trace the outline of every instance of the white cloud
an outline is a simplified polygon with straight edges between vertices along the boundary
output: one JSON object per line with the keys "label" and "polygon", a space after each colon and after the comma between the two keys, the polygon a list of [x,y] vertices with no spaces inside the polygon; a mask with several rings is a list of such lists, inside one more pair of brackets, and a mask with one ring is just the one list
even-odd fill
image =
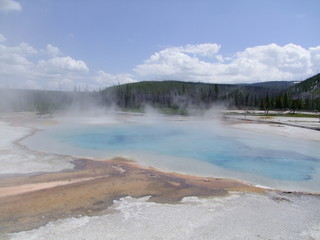
{"label": "white cloud", "polygon": [[309,49],[311,55],[311,59],[312,67],[313,72],[318,73],[320,72],[320,46],[312,48]]}
{"label": "white cloud", "polygon": [[216,55],[219,51],[221,46],[217,44],[207,43],[203,44],[201,44],[193,45],[189,44],[184,47],[181,48],[181,51],[185,53],[190,53],[206,57],[212,57]]}
{"label": "white cloud", "polygon": [[9,11],[18,11],[22,10],[22,7],[20,3],[14,0],[0,0],[0,11],[8,12]]}
{"label": "white cloud", "polygon": [[55,57],[50,59],[46,61],[44,60],[40,60],[37,65],[37,67],[40,71],[48,73],[59,74],[63,74],[74,73],[78,72],[81,73],[85,73],[89,71],[88,67],[87,66],[84,62],[80,60],[76,60],[68,56],[66,57]]}
{"label": "white cloud", "polygon": [[[208,43],[203,45],[188,45],[184,47],[178,47],[168,48],[156,53],[149,58],[145,63],[136,67],[135,70],[137,73],[143,76],[152,76],[152,78],[161,80],[165,79],[169,79],[190,80],[196,78],[201,75],[204,77],[211,71],[211,63],[200,60],[196,55],[205,56],[212,56],[217,53],[220,47],[212,43],[210,47]],[[209,50],[206,54],[205,49]],[[188,53],[193,53],[190,55],[186,54]],[[213,51],[212,46],[215,46]]]}
{"label": "white cloud", "polygon": [[[0,87],[40,89],[65,90],[72,90],[76,87],[82,90],[97,90],[109,86],[126,83],[135,82],[131,75],[126,73],[122,74],[113,75],[100,70],[93,77],[87,65],[84,61],[75,59],[69,56],[64,56],[58,47],[48,44],[45,48],[37,49],[26,43],[22,43],[15,46],[6,46],[3,40],[0,44]],[[4,39],[6,38],[2,35],[0,35]]]}
{"label": "white cloud", "polygon": [[[142,64],[137,66],[134,70],[138,74],[146,79],[155,80],[162,80],[166,79],[190,81],[195,81],[225,83],[248,82],[287,80],[294,80],[309,76],[320,71],[320,46],[314,48],[306,49],[298,45],[290,44],[283,46],[272,44],[248,48],[243,51],[234,54],[233,58],[225,57],[219,53],[220,45],[214,44],[200,44],[198,45],[189,45],[182,47],[175,47],[167,48],[154,54]],[[213,57],[216,61],[201,60],[199,56]]]}
{"label": "white cloud", "polygon": [[47,44],[46,48],[41,50],[41,52],[45,55],[49,56],[50,57],[56,57],[60,55],[62,55],[62,53],[59,48],[54,46],[50,44]]}
{"label": "white cloud", "polygon": [[248,48],[244,51],[237,54],[237,58],[240,59],[253,60],[253,66],[261,64],[267,68],[275,68],[282,72],[286,72],[294,74],[301,74],[301,71],[308,71],[311,67],[311,63],[310,54],[309,50],[305,49],[300,46],[292,44],[289,44],[282,47],[275,44],[269,44],[271,45],[259,46],[252,48]]}
{"label": "white cloud", "polygon": [[82,89],[95,90],[115,85],[136,82],[136,79],[153,80],[171,80],[194,81],[222,83],[238,83],[280,80],[300,80],[320,72],[320,45],[307,49],[295,44],[289,44],[282,46],[274,44],[252,47],[225,57],[220,51],[220,45],[207,43],[203,44],[171,47],[155,53],[142,64],[134,68],[135,75],[126,73],[118,74],[113,74],[100,70],[95,73],[91,73],[87,65],[83,60],[75,59],[62,53],[58,47],[49,44],[43,48],[36,48],[26,43],[22,43],[15,46],[7,46],[5,36],[0,34],[0,87],[71,90],[76,86]]}
{"label": "white cloud", "polygon": [[38,50],[26,43],[22,43],[16,46],[7,46],[3,43],[0,42],[0,87],[22,88],[45,89],[51,89],[72,90],[76,84],[84,82],[87,77],[89,70],[85,62],[81,60],[74,59],[69,56],[65,56],[57,57],[57,55],[63,55],[58,48],[48,44],[45,49]]}
{"label": "white cloud", "polygon": [[10,76],[29,74],[31,67],[32,69],[33,63],[27,58],[28,54],[30,56],[36,54],[37,52],[34,48],[25,43],[23,43],[19,45],[14,47],[9,47],[0,44],[0,76],[5,74],[6,78],[3,77],[2,79],[7,79],[9,75]]}
{"label": "white cloud", "polygon": [[18,54],[23,56],[34,55],[38,54],[38,51],[34,48],[28,44],[26,43],[22,43],[18,45],[13,47],[8,47],[4,45],[0,45],[1,47],[2,54]]}
{"label": "white cloud", "polygon": [[94,77],[95,82],[97,82],[99,86],[106,87],[114,86],[115,85],[127,83],[132,83],[137,81],[135,80],[134,80],[130,74],[123,74],[113,75],[109,73],[100,70],[97,72],[97,76]]}
{"label": "white cloud", "polygon": [[221,63],[225,61],[226,57],[225,59],[222,55],[216,55],[215,57],[219,63],[220,61]]}

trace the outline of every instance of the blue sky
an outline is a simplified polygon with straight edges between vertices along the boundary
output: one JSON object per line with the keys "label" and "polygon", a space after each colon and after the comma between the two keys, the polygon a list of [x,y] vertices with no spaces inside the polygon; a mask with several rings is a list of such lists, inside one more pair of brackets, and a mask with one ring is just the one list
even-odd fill
{"label": "blue sky", "polygon": [[320,12],[320,0],[141,0],[39,0],[35,1],[21,0],[0,0],[0,87],[71,90],[76,86],[82,89],[99,89],[116,84],[146,80],[174,80],[219,83],[235,83],[288,80],[300,80],[320,72]]}

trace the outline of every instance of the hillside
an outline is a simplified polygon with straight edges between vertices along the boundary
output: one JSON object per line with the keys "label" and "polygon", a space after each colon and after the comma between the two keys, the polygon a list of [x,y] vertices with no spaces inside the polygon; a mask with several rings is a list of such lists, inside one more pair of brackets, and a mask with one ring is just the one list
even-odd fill
{"label": "hillside", "polygon": [[293,109],[293,111],[297,110],[320,111],[320,74],[318,74],[305,80],[290,87],[284,91],[278,96],[277,101],[277,108]]}
{"label": "hillside", "polygon": [[89,110],[97,106],[104,108],[115,106],[128,110],[141,109],[147,105],[177,113],[186,113],[187,108],[195,108],[206,109],[216,105],[222,105],[228,108],[249,109],[275,109],[280,110],[284,109],[320,111],[320,74],[299,83],[287,82],[266,82],[251,84],[215,84],[175,81],[145,81],[136,83],[126,84],[110,87],[98,92],[72,92],[33,90],[0,89],[0,111],[36,111],[41,114],[59,111],[67,110],[71,108],[81,110]]}
{"label": "hillside", "polygon": [[230,84],[214,84],[174,81],[147,81],[142,82],[120,85],[105,89],[100,94],[104,102],[112,103],[116,103],[118,106],[126,108],[139,108],[146,104],[147,104],[157,107],[176,108],[185,108],[189,107],[206,108],[218,103],[233,108],[250,107],[255,108],[260,107],[262,101],[266,98],[271,98],[278,95],[292,83],[288,82],[274,83],[271,82],[263,84],[242,84],[238,85]]}
{"label": "hillside", "polygon": [[290,94],[293,98],[312,99],[316,99],[320,98],[320,74],[318,74],[305,80],[293,86],[288,89],[288,94]]}
{"label": "hillside", "polygon": [[290,87],[295,85],[295,82],[293,81],[268,81],[266,82],[261,82],[257,83],[249,84],[251,86],[264,87],[264,88],[284,90],[289,88]]}

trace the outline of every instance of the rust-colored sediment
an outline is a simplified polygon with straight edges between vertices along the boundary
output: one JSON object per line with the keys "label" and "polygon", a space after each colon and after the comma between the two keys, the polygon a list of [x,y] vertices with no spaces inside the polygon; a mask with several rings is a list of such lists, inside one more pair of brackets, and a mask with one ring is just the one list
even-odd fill
{"label": "rust-colored sediment", "polygon": [[202,197],[211,196],[223,196],[228,194],[228,191],[238,191],[263,192],[264,190],[256,187],[247,185],[239,181],[225,179],[207,178],[196,177],[172,173],[166,173],[153,169],[138,166],[133,163],[121,158],[116,158],[108,161],[99,161],[84,159],[75,160],[75,170],[50,173],[43,173],[31,176],[23,176],[0,179],[0,232],[5,233],[32,229],[58,219],[86,215],[90,216],[104,214],[108,212],[107,207],[112,205],[113,201],[124,196],[140,197],[145,196],[151,196],[150,201],[162,203],[178,203],[183,197],[190,196],[198,196]]}

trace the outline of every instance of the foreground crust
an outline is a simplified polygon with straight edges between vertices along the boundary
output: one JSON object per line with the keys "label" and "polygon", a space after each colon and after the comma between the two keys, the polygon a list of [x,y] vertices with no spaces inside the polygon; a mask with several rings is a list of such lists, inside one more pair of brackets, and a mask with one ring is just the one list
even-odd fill
{"label": "foreground crust", "polygon": [[76,217],[82,215],[92,216],[105,214],[109,212],[108,207],[112,205],[114,200],[127,196],[137,197],[150,196],[149,201],[161,203],[178,203],[183,197],[190,196],[206,197],[211,196],[225,196],[230,191],[264,192],[264,190],[238,181],[226,179],[195,177],[173,173],[166,173],[153,169],[138,166],[131,162],[121,158],[115,158],[107,161],[98,161],[86,159],[74,160],[75,168],[71,170],[51,173],[43,173],[11,177],[0,179],[0,232],[5,233],[33,229],[55,220],[63,218]]}

